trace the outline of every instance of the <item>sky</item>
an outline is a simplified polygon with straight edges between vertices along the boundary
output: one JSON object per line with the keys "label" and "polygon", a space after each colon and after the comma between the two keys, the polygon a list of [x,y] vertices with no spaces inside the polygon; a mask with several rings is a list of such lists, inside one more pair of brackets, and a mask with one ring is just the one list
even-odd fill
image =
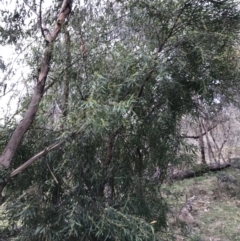
{"label": "sky", "polygon": [[[26,71],[20,63],[17,63],[18,59],[18,55],[16,54],[13,46],[8,45],[2,46],[0,44],[0,56],[4,62],[8,67],[6,71],[0,71],[1,75],[0,76],[0,124],[6,123],[9,119],[16,111],[18,107],[18,98],[21,98],[26,91],[24,86],[21,82],[22,74]],[[10,10],[10,11],[15,9],[16,1],[9,1],[11,0],[6,1],[2,0],[0,6],[0,10]],[[0,26],[4,28],[4,23],[1,21]],[[14,70],[14,74],[11,74],[11,69]],[[3,91],[6,84],[5,95]]]}
{"label": "sky", "polygon": [[[0,84],[1,82],[0,91],[0,124],[7,122],[16,111],[18,107],[19,99],[23,98],[27,91],[26,86],[24,83],[24,78],[29,71],[27,67],[18,63],[18,56],[15,52],[12,46],[0,46],[0,55],[5,64],[8,65],[8,69],[5,72],[1,71]],[[3,92],[6,83],[5,95]],[[11,73],[11,68],[14,72],[14,74]]]}
{"label": "sky", "polygon": [[[0,69],[1,76],[0,74],[0,124],[6,123],[14,114],[19,108],[19,100],[21,100],[28,91],[25,80],[30,72],[29,68],[20,60],[23,58],[23,54],[17,54],[15,51],[14,46],[7,45],[3,46],[0,45],[0,56],[4,62],[8,67],[7,71],[2,72]],[[1,0],[0,9],[2,10],[6,9],[10,11],[15,9],[16,4],[16,0],[10,1],[12,0]],[[49,6],[52,2],[47,0],[48,1],[44,1],[43,9]],[[7,84],[5,94],[3,92],[5,84]],[[16,115],[14,118],[18,120],[21,119]],[[0,26],[4,28],[3,22],[1,22]],[[11,68],[14,72],[14,74],[10,73]],[[34,15],[32,16],[35,18],[38,16]],[[25,5],[27,9],[29,7]],[[20,1],[23,3],[24,1]]]}
{"label": "sky", "polygon": [[[0,124],[6,123],[16,111],[19,107],[18,104],[20,99],[22,99],[29,89],[27,89],[25,80],[30,72],[29,68],[23,65],[23,63],[19,61],[23,56],[16,54],[13,46],[0,46],[0,56],[4,60],[5,64],[9,64],[9,69],[14,68],[14,75],[9,74],[7,71],[1,73],[0,78]],[[0,0],[0,9],[14,10],[17,0]],[[43,3],[43,11],[49,7],[52,3],[52,1],[46,0]],[[7,84],[6,93],[3,97],[3,93],[4,84]],[[83,6],[85,1],[79,0],[78,3]],[[4,23],[0,22],[0,25],[2,28]],[[24,4],[24,0],[21,0],[20,3]],[[37,16],[33,14],[35,19]],[[25,4],[26,8],[29,7]],[[19,117],[16,118],[19,120]]]}

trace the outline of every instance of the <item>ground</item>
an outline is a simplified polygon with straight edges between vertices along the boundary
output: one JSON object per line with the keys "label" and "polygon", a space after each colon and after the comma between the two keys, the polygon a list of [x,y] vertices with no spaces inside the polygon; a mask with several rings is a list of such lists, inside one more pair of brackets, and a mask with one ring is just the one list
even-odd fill
{"label": "ground", "polygon": [[[162,232],[159,234],[160,240],[165,240],[170,241],[174,240],[179,241],[240,241],[240,169],[231,167],[221,171],[207,173],[202,176],[174,182],[170,184],[164,184],[161,189],[163,195],[169,204],[168,217],[168,226],[164,233]],[[186,200],[194,196],[197,198],[192,203],[192,211],[185,215],[180,218],[182,208],[185,206]],[[0,218],[0,226],[6,225]],[[0,211],[4,206],[4,204],[0,209]]]}
{"label": "ground", "polygon": [[[169,218],[168,231],[169,233],[174,232],[176,240],[197,241],[240,241],[240,169],[231,167],[221,171],[212,173],[208,173],[200,177],[193,178],[175,182],[171,184],[164,184],[162,188],[165,197],[169,204]],[[192,204],[192,210],[189,214],[183,215],[181,214],[181,210],[188,199],[195,195],[196,197]]]}

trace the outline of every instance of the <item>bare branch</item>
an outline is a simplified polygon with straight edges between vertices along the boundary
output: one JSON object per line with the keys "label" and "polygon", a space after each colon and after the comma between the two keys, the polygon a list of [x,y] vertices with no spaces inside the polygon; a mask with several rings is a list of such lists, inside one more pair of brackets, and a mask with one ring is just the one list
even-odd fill
{"label": "bare branch", "polygon": [[[182,135],[181,138],[185,138],[198,139],[200,138],[200,135],[194,136]],[[202,133],[202,136],[206,135],[206,133],[213,129],[217,127],[217,124],[213,125],[213,126],[208,128],[207,131],[207,132]]]}
{"label": "bare branch", "polygon": [[52,172],[48,163],[47,162],[47,166],[54,180],[58,185],[59,183],[53,172]]}
{"label": "bare branch", "polygon": [[24,2],[29,8],[33,13],[37,15],[38,18],[39,16],[39,15],[36,10],[37,9],[35,9],[31,6],[30,6],[26,0],[23,0]]}
{"label": "bare branch", "polygon": [[44,0],[40,0],[39,15],[38,13],[39,21],[39,26],[41,30],[42,36],[45,38],[43,39],[47,39],[45,34],[44,32],[46,29],[49,34],[49,30],[47,30],[47,29],[44,23],[43,24],[42,13],[42,1]]}
{"label": "bare branch", "polygon": [[61,9],[59,13],[60,14],[66,10],[67,9],[71,9],[72,7],[72,1],[66,0],[64,0],[62,4]]}
{"label": "bare branch", "polygon": [[61,145],[62,143],[63,142],[59,142],[55,143],[50,146],[44,150],[40,152],[31,158],[23,164],[16,169],[10,174],[10,178],[11,178],[18,174],[25,169],[30,165],[36,160],[40,157],[45,155],[49,152],[55,149]]}

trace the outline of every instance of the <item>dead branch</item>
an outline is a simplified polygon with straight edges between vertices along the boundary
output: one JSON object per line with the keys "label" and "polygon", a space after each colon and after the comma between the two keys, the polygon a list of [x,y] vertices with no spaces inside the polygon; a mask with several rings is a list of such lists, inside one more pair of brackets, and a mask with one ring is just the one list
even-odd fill
{"label": "dead branch", "polygon": [[45,155],[49,152],[55,149],[61,145],[62,143],[63,142],[58,142],[56,143],[55,143],[50,146],[44,150],[40,152],[31,158],[27,161],[12,172],[9,177],[11,178],[18,174],[28,167],[30,165],[36,160],[41,157]]}
{"label": "dead branch", "polygon": [[180,180],[197,177],[209,172],[213,172],[220,171],[231,166],[231,164],[225,164],[224,162],[224,164],[204,165],[200,165],[195,168],[195,170],[193,169],[183,171],[175,173],[171,176],[171,180],[177,181],[175,180]]}
{"label": "dead branch", "polygon": [[[195,139],[199,139],[200,137],[200,135],[195,136],[181,135],[181,138],[186,138]],[[206,135],[206,133],[213,129],[217,127],[218,124],[217,124],[213,125],[213,126],[208,128],[207,131],[207,132],[202,133],[202,136]]]}
{"label": "dead branch", "polygon": [[186,201],[182,208],[181,208],[179,213],[177,219],[189,225],[190,224],[197,224],[196,220],[194,218],[191,213],[192,209],[192,204],[195,199],[196,201],[196,196],[194,196],[188,199],[187,198],[186,196]]}
{"label": "dead branch", "polygon": [[56,184],[60,184],[59,183],[57,179],[51,169],[48,163],[47,162],[47,166],[50,172],[50,174],[51,174],[53,178],[56,183]]}

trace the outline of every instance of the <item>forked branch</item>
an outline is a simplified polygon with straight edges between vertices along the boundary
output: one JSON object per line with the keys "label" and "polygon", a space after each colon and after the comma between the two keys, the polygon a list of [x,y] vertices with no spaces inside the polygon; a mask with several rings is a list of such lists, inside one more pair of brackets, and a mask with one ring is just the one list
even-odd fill
{"label": "forked branch", "polygon": [[38,107],[43,95],[46,81],[50,68],[51,59],[52,55],[52,51],[53,45],[66,19],[69,15],[71,11],[71,8],[73,0],[64,0],[59,14],[53,30],[50,34],[48,40],[46,44],[44,55],[42,62],[41,67],[38,78],[37,84],[34,89],[34,92],[32,98],[25,115],[22,120],[16,128],[11,137],[0,158],[0,166],[5,168],[9,168],[14,155],[24,136],[24,135],[28,130],[34,120],[35,117],[38,110]]}

